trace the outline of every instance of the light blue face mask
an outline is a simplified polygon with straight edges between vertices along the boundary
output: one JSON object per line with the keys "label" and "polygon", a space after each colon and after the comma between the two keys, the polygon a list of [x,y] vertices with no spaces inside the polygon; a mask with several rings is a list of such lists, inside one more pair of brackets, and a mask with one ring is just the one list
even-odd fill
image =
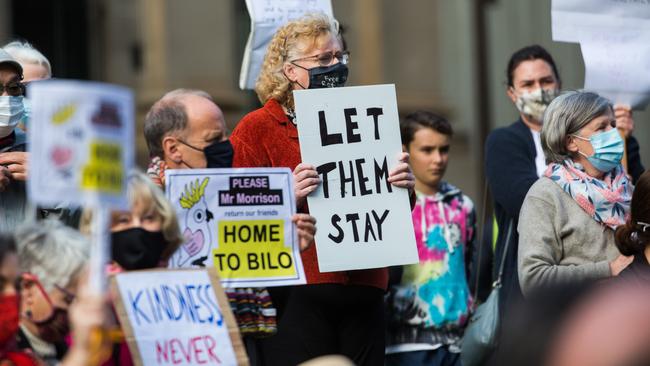
{"label": "light blue face mask", "polygon": [[32,110],[31,103],[30,99],[26,98],[23,98],[23,106],[24,106],[22,122],[24,128],[27,129],[29,124]]}
{"label": "light blue face mask", "polygon": [[0,96],[0,137],[5,137],[10,134],[22,119],[24,109],[22,96]]}
{"label": "light blue face mask", "polygon": [[583,153],[579,151],[595,168],[604,173],[608,172],[616,168],[621,162],[624,152],[624,142],[616,128],[613,128],[607,131],[594,134],[589,138],[582,137],[577,135],[572,135],[575,137],[584,140],[589,140],[594,151],[593,156],[587,156]]}

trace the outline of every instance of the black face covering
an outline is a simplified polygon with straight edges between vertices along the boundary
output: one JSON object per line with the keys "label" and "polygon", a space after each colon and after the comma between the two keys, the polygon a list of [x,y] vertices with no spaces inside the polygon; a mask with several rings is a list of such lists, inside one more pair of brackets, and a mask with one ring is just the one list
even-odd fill
{"label": "black face covering", "polygon": [[209,145],[203,150],[205,155],[207,164],[207,168],[228,168],[232,167],[233,155],[233,148],[229,140],[222,141],[214,142]]}
{"label": "black face covering", "polygon": [[310,80],[309,89],[323,88],[340,87],[344,86],[347,80],[348,74],[348,67],[344,64],[340,62],[330,66],[319,67],[308,69]]}
{"label": "black face covering", "polygon": [[50,343],[56,343],[64,341],[65,337],[69,334],[70,330],[67,310],[59,307],[54,307],[50,317],[42,321],[34,322],[38,329],[39,338]]}
{"label": "black face covering", "polygon": [[[330,66],[321,66],[308,69],[294,63],[294,65],[308,71],[309,77],[309,89],[340,87],[344,86],[347,80],[349,68],[344,64],[339,62]],[[300,83],[297,84],[304,88]]]}
{"label": "black face covering", "polygon": [[155,268],[160,262],[163,251],[167,247],[167,243],[161,231],[155,232],[148,231],[141,228],[134,228],[112,233],[112,256],[113,260],[126,270],[133,270]]}

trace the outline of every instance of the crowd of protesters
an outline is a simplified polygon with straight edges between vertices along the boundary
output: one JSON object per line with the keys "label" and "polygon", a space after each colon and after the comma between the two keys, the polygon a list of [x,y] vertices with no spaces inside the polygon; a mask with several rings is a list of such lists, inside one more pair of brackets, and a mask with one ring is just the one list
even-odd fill
{"label": "crowd of protesters", "polygon": [[[184,240],[173,207],[165,196],[165,170],[240,167],[284,167],[292,169],[298,213],[292,219],[297,228],[307,284],[299,286],[226,289],[251,365],[346,364],[369,365],[460,365],[464,332],[477,305],[485,301],[479,277],[487,275],[490,284],[502,266],[499,347],[484,363],[499,365],[629,365],[650,363],[647,307],[650,281],[650,172],[643,172],[631,109],[588,91],[564,91],[554,58],[541,46],[526,46],[513,54],[506,68],[506,91],[521,116],[513,124],[490,132],[485,145],[486,183],[494,211],[489,213],[444,177],[452,153],[453,127],[445,117],[424,109],[407,115],[400,122],[403,153],[396,161],[387,181],[395,187],[409,191],[413,229],[420,263],[405,266],[340,272],[320,272],[314,238],[317,226],[305,200],[322,183],[316,168],[301,159],[293,90],[345,86],[350,58],[336,21],[324,15],[309,15],[282,26],[271,39],[255,89],[262,107],[245,115],[228,137],[223,111],[207,92],[183,88],[168,92],[151,107],[144,120],[144,135],[151,159],[147,172],[133,171],[127,177],[129,211],[111,212],[111,263],[107,263],[106,274],[165,267]],[[39,126],[31,117],[32,104],[25,96],[26,84],[53,76],[48,59],[28,43],[13,42],[0,49],[0,331],[0,365],[134,365],[112,306],[112,295],[97,296],[87,289],[92,212],[63,203],[54,207],[33,207],[26,196],[30,151],[25,130]],[[486,272],[479,254],[487,249],[495,259]],[[594,333],[618,335],[627,342],[608,341]],[[479,211],[482,227],[495,235],[479,233]],[[198,267],[207,266],[205,260],[193,264]]]}

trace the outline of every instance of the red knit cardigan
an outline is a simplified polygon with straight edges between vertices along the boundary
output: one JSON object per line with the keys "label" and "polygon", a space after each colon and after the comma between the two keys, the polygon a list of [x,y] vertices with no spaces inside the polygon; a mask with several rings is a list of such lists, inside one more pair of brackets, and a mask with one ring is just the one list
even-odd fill
{"label": "red knit cardigan", "polygon": [[[289,120],[281,106],[276,100],[270,99],[263,107],[252,112],[243,117],[234,130],[230,138],[234,151],[233,167],[287,167],[293,170],[301,161],[301,156],[297,129]],[[316,248],[314,244],[301,254],[308,284],[331,283],[366,285],[386,289],[388,280],[388,272],[386,268],[322,273],[319,271]],[[298,210],[302,212],[308,212],[306,205]]]}

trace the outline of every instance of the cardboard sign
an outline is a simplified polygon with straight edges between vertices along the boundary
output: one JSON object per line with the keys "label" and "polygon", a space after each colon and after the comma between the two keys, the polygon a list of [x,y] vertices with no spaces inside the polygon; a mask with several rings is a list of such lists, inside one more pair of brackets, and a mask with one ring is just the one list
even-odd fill
{"label": "cardboard sign", "polygon": [[126,177],[134,162],[134,145],[133,132],[134,120],[133,93],[128,89],[113,85],[89,82],[58,80],[32,82],[29,87],[29,95],[34,107],[32,120],[36,122],[28,131],[30,155],[30,177],[28,181],[28,191],[30,199],[34,203],[51,206],[65,202],[81,206],[120,208],[127,207],[126,196]]}
{"label": "cardboard sign", "polygon": [[318,189],[308,197],[310,212],[317,220],[316,244],[320,272],[373,268],[418,263],[418,255],[414,235],[407,189],[393,187],[387,180],[389,173],[397,164],[401,149],[399,122],[394,85],[371,86],[304,90],[294,92],[302,161],[316,166],[322,180]]}
{"label": "cardboard sign", "polygon": [[116,296],[115,307],[131,353],[136,365],[248,365],[248,361],[238,328],[224,292],[219,283],[216,273],[211,270],[151,270],[126,272],[113,276],[113,285]]}
{"label": "cardboard sign", "polygon": [[246,4],[251,20],[251,31],[246,46],[241,68],[239,84],[241,89],[254,89],[268,45],[276,31],[283,25],[308,13],[323,13],[331,17],[333,16],[331,0],[246,0]]}
{"label": "cardboard sign", "polygon": [[166,170],[166,195],[176,208],[182,232],[186,241],[172,257],[170,263],[171,267],[207,266],[216,268],[225,287],[260,287],[304,284],[306,280],[300,255],[296,229],[290,219],[295,212],[292,172],[285,168],[242,168],[234,169]]}

